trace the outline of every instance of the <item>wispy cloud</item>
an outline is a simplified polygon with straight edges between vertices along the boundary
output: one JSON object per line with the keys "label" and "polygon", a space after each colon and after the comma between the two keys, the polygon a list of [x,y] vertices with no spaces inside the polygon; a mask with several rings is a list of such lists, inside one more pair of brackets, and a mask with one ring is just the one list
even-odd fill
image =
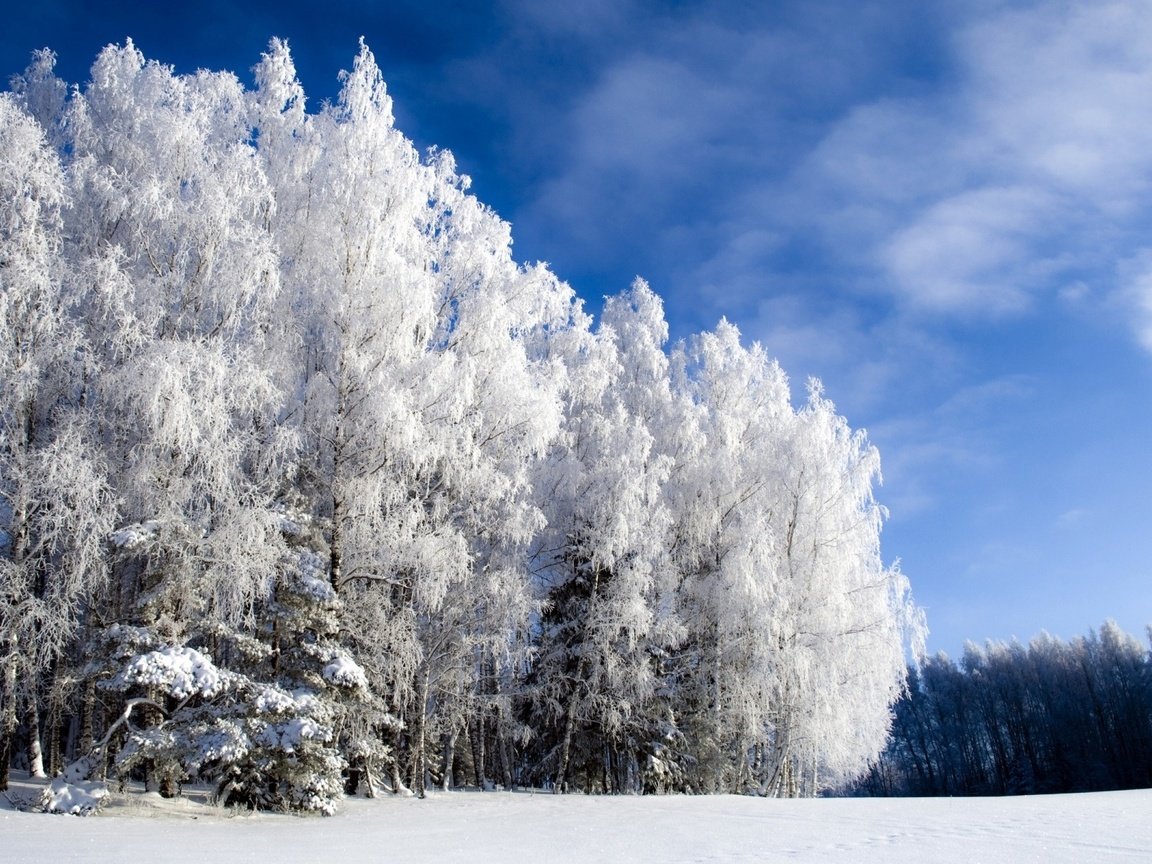
{"label": "wispy cloud", "polygon": [[[547,144],[515,214],[529,245],[556,235],[582,270],[621,281],[640,271],[671,297],[700,297],[698,326],[710,326],[718,315],[747,316],[766,295],[789,295],[812,287],[797,281],[823,270],[822,290],[852,304],[862,293],[888,305],[887,315],[979,320],[1026,314],[1051,295],[1088,303],[1110,296],[1134,310],[1150,305],[1142,277],[1125,285],[1115,267],[1148,221],[1152,158],[1152,18],[1141,1],[977,4],[963,12],[927,4],[919,19],[900,4],[888,4],[883,13],[834,2],[835,28],[789,5],[753,13],[722,3],[665,9],[652,4],[594,4],[586,17],[551,12],[520,16],[517,46],[587,46],[597,64],[553,105],[507,103],[514,134]],[[926,43],[918,55],[907,46],[918,39]]]}
{"label": "wispy cloud", "polygon": [[1026,312],[1040,296],[1091,280],[1118,289],[1114,264],[1149,220],[1148,192],[1152,170],[1152,17],[1141,2],[1039,4],[992,14],[959,27],[951,44],[956,72],[937,81],[929,96],[860,107],[833,127],[811,163],[827,195],[837,195],[858,211],[873,211],[863,228],[835,218],[824,221],[830,235],[869,244],[882,286],[891,291],[900,311],[992,317]]}
{"label": "wispy cloud", "polygon": [[1027,307],[1031,293],[1047,274],[1045,256],[1037,255],[1040,227],[1058,205],[1043,189],[1018,185],[1014,187],[986,187],[955,193],[918,212],[877,249],[877,258],[898,298],[914,311],[995,315],[1018,312]]}
{"label": "wispy cloud", "polygon": [[[827,122],[853,103],[861,83],[887,73],[874,48],[878,35],[903,30],[897,9],[887,10],[884,18],[851,4],[829,3],[826,17],[798,4],[777,4],[751,11],[743,4],[717,2],[670,7],[659,4],[631,4],[627,38],[614,18],[607,41],[588,44],[597,66],[587,75],[567,78],[570,89],[555,104],[524,106],[515,117],[516,126],[552,161],[535,169],[526,199],[513,215],[529,247],[539,238],[564,237],[565,253],[579,258],[584,270],[625,282],[636,271],[651,277],[658,290],[719,301],[696,326],[712,326],[718,310],[733,317],[765,294],[765,278],[777,275],[797,248],[774,243],[777,236],[795,237],[795,217],[789,215],[790,173],[827,131]],[[543,39],[552,40],[561,25],[550,18],[539,26]],[[588,38],[585,33],[569,25],[572,42]],[[534,44],[521,30],[517,45]]]}
{"label": "wispy cloud", "polygon": [[[969,484],[977,476],[987,477],[1004,467],[1005,454],[1001,443],[1007,426],[1009,431],[1017,418],[1027,413],[1036,396],[1033,381],[1024,375],[1008,375],[959,387],[933,407],[897,415],[870,430],[873,440],[882,444],[889,507],[899,518],[908,519],[936,510],[955,494],[958,487]],[[988,495],[978,506],[997,507],[998,497]]]}
{"label": "wispy cloud", "polygon": [[1135,250],[1131,256],[1119,262],[1117,268],[1121,287],[1117,295],[1117,305],[1130,313],[1130,320],[1140,343],[1148,352],[1152,353],[1152,247],[1142,247]]}

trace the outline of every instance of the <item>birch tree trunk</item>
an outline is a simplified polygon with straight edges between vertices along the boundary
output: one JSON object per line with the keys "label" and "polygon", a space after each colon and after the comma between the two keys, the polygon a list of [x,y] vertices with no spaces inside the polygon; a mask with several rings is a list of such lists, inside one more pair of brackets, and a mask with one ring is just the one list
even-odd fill
{"label": "birch tree trunk", "polygon": [[26,752],[30,776],[37,778],[45,778],[40,718],[35,690],[28,697],[25,715],[25,722],[28,738]]}
{"label": "birch tree trunk", "polygon": [[442,774],[441,787],[442,791],[448,791],[452,788],[454,780],[453,769],[455,754],[456,740],[459,732],[455,729],[442,735]]}
{"label": "birch tree trunk", "polygon": [[3,667],[3,676],[0,680],[0,792],[9,788],[10,768],[13,743],[17,726],[16,697],[16,675],[15,638],[9,638],[6,648],[9,658]]}
{"label": "birch tree trunk", "polygon": [[562,741],[560,762],[558,767],[557,776],[553,792],[563,794],[567,792],[566,788],[571,749],[571,743],[574,730],[577,699],[577,689],[571,694],[566,710],[565,725]]}
{"label": "birch tree trunk", "polygon": [[414,749],[412,761],[412,767],[411,788],[421,800],[425,797],[427,768],[426,763],[426,715],[430,683],[430,671],[425,667],[421,673],[414,716]]}

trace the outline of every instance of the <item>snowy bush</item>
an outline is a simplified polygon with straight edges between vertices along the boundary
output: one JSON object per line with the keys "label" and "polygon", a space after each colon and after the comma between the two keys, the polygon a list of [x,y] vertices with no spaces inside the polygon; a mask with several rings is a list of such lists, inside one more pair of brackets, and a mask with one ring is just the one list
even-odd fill
{"label": "snowy bush", "polygon": [[149,764],[156,772],[211,783],[215,788],[214,798],[221,805],[238,805],[252,808],[315,811],[331,815],[342,792],[341,772],[346,764],[333,745],[333,710],[327,702],[308,690],[290,692],[270,684],[261,684],[234,672],[220,678],[220,688],[212,692],[213,701],[202,701],[206,693],[179,708],[156,727],[132,730],[116,761],[119,770],[124,773]]}
{"label": "snowy bush", "polygon": [[115,531],[109,535],[109,542],[115,548],[121,550],[132,550],[154,539],[159,531],[160,525],[159,520],[145,520],[147,521],[126,526]]}
{"label": "snowy bush", "polygon": [[332,685],[354,689],[367,689],[367,678],[363,668],[345,653],[337,653],[323,669],[322,674],[323,678]]}
{"label": "snowy bush", "polygon": [[71,783],[64,775],[53,779],[40,795],[39,807],[46,813],[66,814],[86,816],[98,812],[105,802],[108,792],[106,784],[99,782],[78,780]]}

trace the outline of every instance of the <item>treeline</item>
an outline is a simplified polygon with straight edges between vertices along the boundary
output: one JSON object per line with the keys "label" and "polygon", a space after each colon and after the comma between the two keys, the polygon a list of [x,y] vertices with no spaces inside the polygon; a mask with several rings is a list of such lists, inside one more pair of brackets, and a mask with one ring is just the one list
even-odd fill
{"label": "treeline", "polygon": [[220,802],[329,812],[343,791],[529,784],[603,791],[752,791],[769,795],[811,794],[859,774],[883,746],[904,676],[904,638],[921,630],[905,578],[880,560],[877,452],[813,386],[797,408],[782,369],[726,322],[669,350],[661,300],[641,281],[607,302],[595,327],[570,288],[543,266],[516,265],[508,226],[474,198],[445,151],[421,156],[393,126],[391,103],[371,54],[363,45],[337,101],[309,114],[286,45],[274,39],[248,90],[231,73],[174,74],[128,44],[101,52],[84,87],[67,88],[44,50],[0,102],[0,789],[12,765],[77,781],[120,773],[173,795],[184,780],[211,783]]}
{"label": "treeline", "polygon": [[880,795],[990,795],[1077,792],[1152,787],[1152,655],[1139,641],[1109,621],[1095,634],[1065,642],[1044,634],[1027,644],[990,642],[984,649],[970,643],[958,665],[942,654],[909,671],[907,692],[895,706],[895,720],[887,749],[856,788],[860,793]]}

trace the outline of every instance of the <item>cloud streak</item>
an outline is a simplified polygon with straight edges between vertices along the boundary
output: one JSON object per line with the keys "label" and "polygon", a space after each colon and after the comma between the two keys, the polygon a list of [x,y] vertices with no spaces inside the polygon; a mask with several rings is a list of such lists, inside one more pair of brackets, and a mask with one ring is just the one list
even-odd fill
{"label": "cloud streak", "polygon": [[[855,303],[859,294],[887,307],[888,315],[992,320],[1026,314],[1053,295],[1090,286],[1089,299],[1108,297],[1152,322],[1143,274],[1125,285],[1114,262],[1133,256],[1132,241],[1149,219],[1147,197],[1152,171],[1152,18],[1135,2],[981,5],[965,15],[934,4],[917,19],[901,4],[890,4],[883,15],[825,3],[834,26],[793,6],[753,15],[721,2],[669,11],[654,4],[598,5],[586,22],[599,21],[608,38],[597,42],[594,28],[554,12],[521,20],[517,46],[565,40],[587,48],[598,64],[555,105],[532,104],[510,117],[512,140],[532,141],[545,160],[525,169],[525,197],[511,214],[528,246],[548,252],[548,237],[561,238],[575,273],[614,291],[638,271],[672,298],[697,298],[695,327],[710,326],[719,315],[746,316],[765,295],[809,289],[794,274],[823,270],[822,289]],[[933,67],[922,59],[933,52],[943,58]]]}
{"label": "cloud streak", "polygon": [[824,172],[823,187],[859,210],[874,209],[871,233],[831,220],[824,225],[831,237],[860,240],[870,247],[881,285],[891,292],[899,312],[995,317],[1027,312],[1047,293],[1088,278],[1110,293],[1120,289],[1114,265],[1150,220],[1147,196],[1152,170],[1152,20],[1140,3],[1044,4],[996,13],[961,27],[951,42],[957,73],[936,83],[929,97],[861,107],[830,131],[815,170]]}

